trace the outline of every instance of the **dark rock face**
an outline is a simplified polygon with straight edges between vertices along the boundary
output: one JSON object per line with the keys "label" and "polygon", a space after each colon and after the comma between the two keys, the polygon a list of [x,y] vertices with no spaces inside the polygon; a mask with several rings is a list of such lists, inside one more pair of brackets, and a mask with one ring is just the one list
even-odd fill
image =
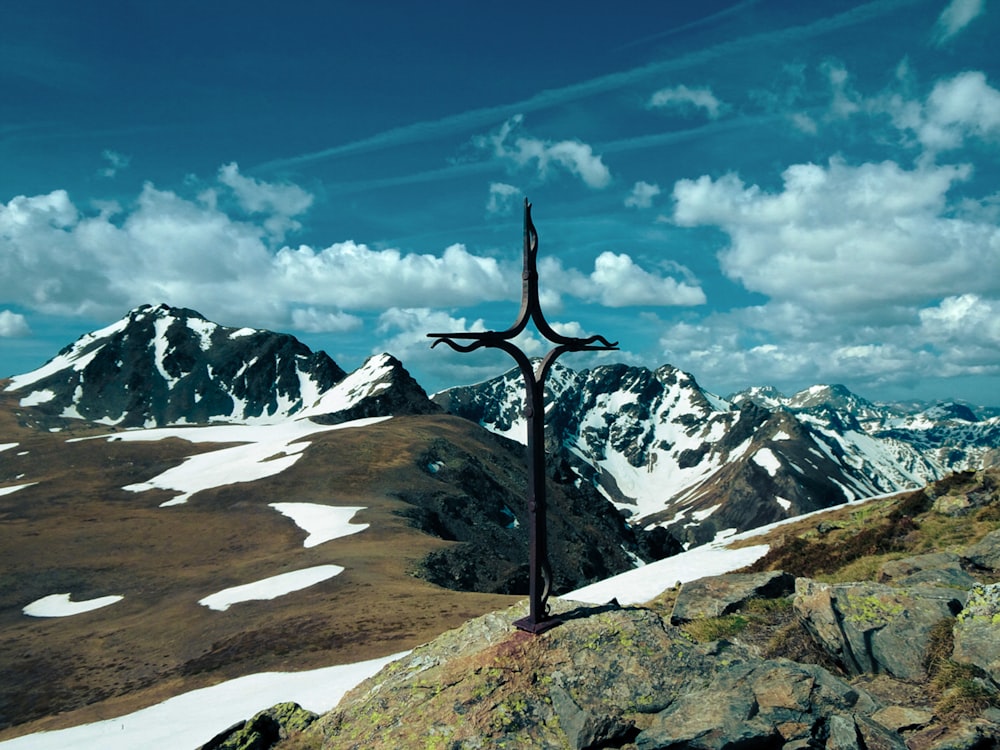
{"label": "dark rock face", "polygon": [[[399,498],[411,506],[402,513],[420,530],[454,543],[425,557],[416,573],[432,583],[457,590],[524,595],[528,590],[528,514],[525,500],[527,483],[523,445],[483,432],[483,440],[491,447],[487,454],[445,439],[434,441],[417,461],[420,469],[438,486],[400,493]],[[554,592],[566,591],[635,567],[636,560],[652,561],[681,551],[680,545],[662,529],[647,532],[629,527],[622,516],[593,488],[579,483],[567,464],[551,459],[547,478],[549,550]]]}
{"label": "dark rock face", "polygon": [[345,374],[324,352],[315,353],[292,336],[259,330],[226,328],[212,323],[193,310],[145,305],[131,311],[121,322],[83,337],[62,351],[42,369],[52,371],[27,385],[15,387],[47,413],[107,422],[124,427],[279,418],[301,409],[306,402],[344,378]]}

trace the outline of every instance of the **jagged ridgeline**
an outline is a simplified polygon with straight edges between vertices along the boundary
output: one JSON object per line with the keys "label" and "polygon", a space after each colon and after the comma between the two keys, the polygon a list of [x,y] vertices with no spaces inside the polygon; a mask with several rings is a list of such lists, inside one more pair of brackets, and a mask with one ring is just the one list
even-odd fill
{"label": "jagged ridgeline", "polygon": [[[920,486],[952,472],[995,462],[1000,441],[1000,417],[979,418],[967,407],[954,404],[916,410],[873,404],[838,386],[816,386],[787,399],[772,389],[755,388],[724,399],[702,389],[691,375],[668,365],[654,370],[617,364],[576,372],[556,364],[547,383],[547,437],[549,453],[563,451],[567,461],[638,526],[660,525],[687,544],[701,544],[728,530],[742,531],[855,499]],[[514,370],[484,383],[450,389],[433,397],[442,407],[504,435],[523,437],[525,426],[520,410],[518,373]]]}

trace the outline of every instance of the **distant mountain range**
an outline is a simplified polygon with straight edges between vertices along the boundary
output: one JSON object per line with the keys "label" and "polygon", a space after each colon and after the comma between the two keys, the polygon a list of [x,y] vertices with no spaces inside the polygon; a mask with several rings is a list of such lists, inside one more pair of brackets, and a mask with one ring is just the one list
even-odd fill
{"label": "distant mountain range", "polygon": [[[754,387],[723,399],[702,389],[692,376],[666,364],[656,370],[615,364],[577,372],[556,364],[547,381],[547,447],[554,460],[594,486],[637,527],[665,527],[679,540],[689,545],[854,499],[921,486],[948,473],[997,462],[1000,448],[1000,415],[979,416],[968,406],[950,402],[929,407],[874,404],[837,385],[818,385],[787,397],[768,387]],[[117,323],[79,338],[37,371],[14,377],[8,386],[39,421],[74,418],[125,428],[218,422],[266,423],[301,417],[328,424],[371,416],[448,412],[476,422],[497,434],[523,442],[522,386],[516,369],[481,384],[451,388],[431,398],[391,354],[376,355],[349,375],[323,352],[313,352],[290,335],[252,329],[219,327],[192,310],[146,305],[133,310]]]}

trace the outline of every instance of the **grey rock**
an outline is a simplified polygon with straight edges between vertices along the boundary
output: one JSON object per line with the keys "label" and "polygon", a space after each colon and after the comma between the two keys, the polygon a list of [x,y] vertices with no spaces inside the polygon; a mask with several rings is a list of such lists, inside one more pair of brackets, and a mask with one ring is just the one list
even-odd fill
{"label": "grey rock", "polygon": [[269,750],[282,740],[287,738],[290,732],[302,731],[317,719],[318,715],[305,709],[293,702],[279,704],[260,712],[248,720],[235,724],[206,743],[198,750]]}
{"label": "grey rock", "polygon": [[974,567],[990,571],[1000,571],[1000,529],[991,532],[978,542],[965,550],[963,558]]}
{"label": "grey rock", "polygon": [[839,714],[834,714],[829,717],[828,724],[828,738],[826,744],[827,750],[861,750],[862,746],[860,743],[858,730],[853,718]]}
{"label": "grey rock", "polygon": [[930,723],[934,717],[933,712],[929,710],[904,706],[888,706],[874,713],[872,718],[881,725],[897,732],[916,729],[920,728]]}
{"label": "grey rock", "polygon": [[752,574],[731,574],[702,578],[683,584],[677,597],[671,617],[671,624],[676,625],[698,619],[722,616],[733,612],[752,598],[777,598],[791,594],[794,590],[795,577],[779,570]]}
{"label": "grey rock", "polygon": [[910,586],[924,584],[931,584],[966,589],[976,584],[977,580],[962,569],[961,560],[956,553],[941,552],[910,557],[888,562],[882,565],[877,576],[877,581],[898,586]]}
{"label": "grey rock", "polygon": [[797,579],[794,608],[813,637],[844,669],[853,674],[870,673],[886,673],[901,679],[922,680],[926,677],[923,659],[932,628],[943,619],[953,617],[961,608],[963,598],[953,589],[937,587],[920,587],[900,589],[876,583],[823,584],[807,579]]}
{"label": "grey rock", "polygon": [[994,682],[1000,684],[1000,584],[985,585],[979,584],[970,589],[968,600],[965,607],[958,615],[954,630],[954,646],[953,657],[955,661],[974,665],[986,671]]}

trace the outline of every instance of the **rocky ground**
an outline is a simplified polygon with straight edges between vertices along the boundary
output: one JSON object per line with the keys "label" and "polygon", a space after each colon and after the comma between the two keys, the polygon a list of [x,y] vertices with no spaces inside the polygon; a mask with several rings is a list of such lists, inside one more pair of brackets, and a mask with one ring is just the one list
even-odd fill
{"label": "rocky ground", "polygon": [[770,532],[771,553],[752,570],[695,581],[669,590],[641,607],[597,606],[558,602],[564,624],[535,637],[511,628],[524,605],[479,617],[413,651],[349,693],[334,710],[319,718],[283,705],[260,715],[243,727],[210,742],[205,748],[277,747],[281,750],[363,748],[627,748],[635,750],[753,748],[979,750],[1000,745],[1000,471],[959,474],[923,490],[807,519]]}

